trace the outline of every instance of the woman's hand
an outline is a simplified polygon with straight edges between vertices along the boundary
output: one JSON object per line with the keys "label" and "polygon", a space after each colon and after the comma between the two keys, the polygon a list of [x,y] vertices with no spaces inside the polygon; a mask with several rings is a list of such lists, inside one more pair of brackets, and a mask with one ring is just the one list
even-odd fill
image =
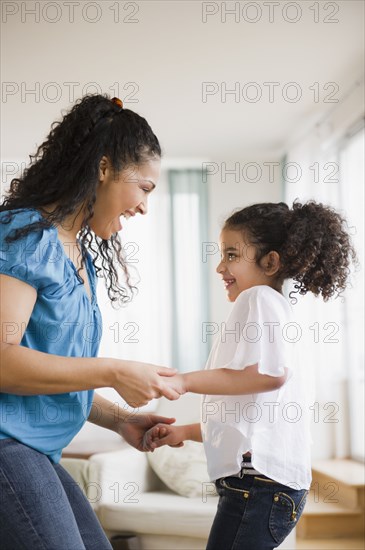
{"label": "woman's hand", "polygon": [[113,375],[113,379],[112,386],[131,407],[136,408],[148,404],[150,400],[163,396],[170,400],[175,400],[179,398],[181,393],[179,391],[177,386],[176,390],[173,383],[169,384],[168,382],[176,373],[176,369],[171,369],[150,364],[132,361],[113,360],[114,362],[112,367]]}
{"label": "woman's hand", "polygon": [[175,418],[171,418],[150,414],[132,414],[120,421],[118,432],[130,445],[141,451],[146,451],[151,450],[145,447],[143,443],[145,434],[156,425],[168,426],[175,422]]}

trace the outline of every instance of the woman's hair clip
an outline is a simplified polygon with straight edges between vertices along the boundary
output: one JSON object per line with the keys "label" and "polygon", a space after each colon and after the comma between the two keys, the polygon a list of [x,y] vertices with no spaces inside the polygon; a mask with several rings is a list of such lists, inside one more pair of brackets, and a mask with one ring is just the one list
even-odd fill
{"label": "woman's hair clip", "polygon": [[122,100],[116,97],[113,97],[111,100],[112,102],[122,109],[123,108],[123,104]]}

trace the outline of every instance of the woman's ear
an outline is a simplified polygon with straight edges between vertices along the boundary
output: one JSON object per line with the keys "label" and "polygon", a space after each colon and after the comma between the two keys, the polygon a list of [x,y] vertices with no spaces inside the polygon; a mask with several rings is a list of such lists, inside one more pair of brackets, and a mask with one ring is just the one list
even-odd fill
{"label": "woman's ear", "polygon": [[261,267],[263,268],[266,275],[268,276],[272,276],[277,274],[281,267],[280,256],[277,251],[271,251],[263,257],[260,263]]}
{"label": "woman's ear", "polygon": [[105,156],[103,156],[99,164],[99,182],[103,182],[107,174],[107,170],[109,169],[109,165],[110,165],[108,158]]}

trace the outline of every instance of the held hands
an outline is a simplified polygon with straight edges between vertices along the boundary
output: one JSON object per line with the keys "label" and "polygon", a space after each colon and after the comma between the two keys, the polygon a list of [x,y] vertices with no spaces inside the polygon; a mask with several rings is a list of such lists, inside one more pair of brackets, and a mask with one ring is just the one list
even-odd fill
{"label": "held hands", "polygon": [[171,423],[175,422],[175,418],[171,418],[150,414],[135,414],[137,415],[132,415],[128,418],[121,421],[118,432],[130,445],[142,452],[152,450],[152,449],[146,447],[145,442],[146,435],[158,426],[169,427]]}
{"label": "held hands", "polygon": [[177,392],[180,396],[185,394],[188,390],[186,382],[186,376],[183,374],[176,374],[176,370],[174,375],[165,380],[165,384],[173,391]]}
{"label": "held hands", "polygon": [[150,364],[132,361],[127,362],[119,360],[115,360],[115,364],[113,369],[114,375],[114,381],[112,386],[123,398],[130,406],[136,408],[148,404],[151,399],[163,396],[170,400],[177,400],[185,391],[183,380],[183,375],[176,375],[177,370]]}
{"label": "held hands", "polygon": [[157,448],[166,445],[177,448],[184,445],[183,441],[187,438],[185,431],[185,426],[172,426],[168,424],[159,423],[151,428],[144,434],[142,446],[143,450],[153,452]]}

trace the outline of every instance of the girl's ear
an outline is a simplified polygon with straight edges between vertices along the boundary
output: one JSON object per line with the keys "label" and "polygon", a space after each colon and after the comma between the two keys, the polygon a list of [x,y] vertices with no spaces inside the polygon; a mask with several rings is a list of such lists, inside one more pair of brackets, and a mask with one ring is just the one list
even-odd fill
{"label": "girl's ear", "polygon": [[263,257],[260,263],[261,267],[263,268],[265,273],[267,276],[271,276],[276,275],[280,268],[281,267],[280,256],[277,251],[271,251]]}

